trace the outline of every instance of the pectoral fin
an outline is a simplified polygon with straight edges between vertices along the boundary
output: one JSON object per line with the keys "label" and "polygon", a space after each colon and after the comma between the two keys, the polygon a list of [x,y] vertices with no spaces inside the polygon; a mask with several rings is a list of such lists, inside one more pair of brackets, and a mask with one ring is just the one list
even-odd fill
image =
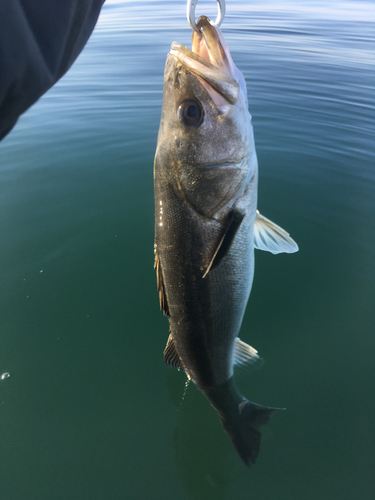
{"label": "pectoral fin", "polygon": [[159,293],[159,298],[160,308],[166,316],[169,316],[169,310],[166,297],[164,283],[162,273],[161,264],[157,248],[155,243],[155,260],[154,267],[156,271],[157,285],[157,289]]}
{"label": "pectoral fin", "polygon": [[263,216],[257,211],[254,227],[254,247],[258,249],[271,252],[272,254],[285,253],[293,253],[298,251],[298,246],[294,240],[289,235],[286,231]]}
{"label": "pectoral fin", "polygon": [[184,370],[180,359],[175,346],[173,339],[171,335],[169,335],[168,341],[166,347],[164,351],[164,362],[166,365],[179,370]]}
{"label": "pectoral fin", "polygon": [[208,266],[203,276],[204,279],[210,270],[218,266],[222,259],[228,252],[244,217],[244,215],[240,213],[233,209],[229,214],[227,220],[224,233],[220,241]]}

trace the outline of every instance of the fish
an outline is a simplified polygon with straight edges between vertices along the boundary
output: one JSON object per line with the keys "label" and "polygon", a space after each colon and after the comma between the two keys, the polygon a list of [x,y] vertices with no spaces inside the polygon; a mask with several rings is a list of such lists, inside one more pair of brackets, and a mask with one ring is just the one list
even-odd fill
{"label": "fish", "polygon": [[207,16],[201,16],[197,22],[198,31],[192,33],[192,50],[176,42],[172,43],[165,65],[162,110],[154,163],[155,229],[155,265],[160,307],[169,320],[170,332],[164,354],[164,362],[169,366],[185,372],[214,408],[225,431],[244,463],[249,467],[254,464],[259,452],[261,434],[259,429],[277,409],[253,403],[240,394],[234,379],[234,365],[256,364],[260,359],[257,350],[241,340],[238,336],[252,285],[254,270],[254,248],[276,253],[295,253],[299,248],[288,233],[258,212],[257,205],[258,166],[251,117],[248,110],[246,83],[242,74],[235,65],[221,31]]}

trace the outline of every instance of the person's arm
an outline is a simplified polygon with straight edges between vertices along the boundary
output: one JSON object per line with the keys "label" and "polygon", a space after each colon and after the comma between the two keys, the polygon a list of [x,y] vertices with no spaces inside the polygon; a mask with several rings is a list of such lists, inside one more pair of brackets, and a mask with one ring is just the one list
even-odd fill
{"label": "person's arm", "polygon": [[93,30],[104,0],[0,0],[0,140],[13,128],[19,116],[53,85],[69,68],[82,50]]}

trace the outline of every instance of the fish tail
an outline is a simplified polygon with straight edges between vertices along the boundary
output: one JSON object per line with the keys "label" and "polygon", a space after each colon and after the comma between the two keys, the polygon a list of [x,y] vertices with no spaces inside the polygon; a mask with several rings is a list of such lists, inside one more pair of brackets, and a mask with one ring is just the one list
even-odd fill
{"label": "fish tail", "polygon": [[260,450],[261,434],[259,427],[267,423],[270,417],[276,410],[276,408],[265,407],[251,402],[245,399],[240,404],[241,408],[241,412],[238,418],[234,419],[230,416],[229,418],[219,412],[219,418],[225,431],[242,460],[248,467],[255,462]]}
{"label": "fish tail", "polygon": [[216,388],[203,391],[205,395],[217,412],[220,421],[227,435],[244,463],[249,467],[254,464],[259,453],[260,448],[261,436],[260,427],[268,422],[270,417],[278,408],[265,407],[254,403],[243,397],[239,392],[232,376],[226,383]]}

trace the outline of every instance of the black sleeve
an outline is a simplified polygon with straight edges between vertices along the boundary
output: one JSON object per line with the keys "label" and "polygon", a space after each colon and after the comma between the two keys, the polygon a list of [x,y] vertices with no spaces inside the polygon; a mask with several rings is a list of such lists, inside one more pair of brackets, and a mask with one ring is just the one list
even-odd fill
{"label": "black sleeve", "polygon": [[0,140],[13,128],[19,116],[53,85],[69,68],[82,50],[93,30],[99,15],[104,0],[0,0]]}

